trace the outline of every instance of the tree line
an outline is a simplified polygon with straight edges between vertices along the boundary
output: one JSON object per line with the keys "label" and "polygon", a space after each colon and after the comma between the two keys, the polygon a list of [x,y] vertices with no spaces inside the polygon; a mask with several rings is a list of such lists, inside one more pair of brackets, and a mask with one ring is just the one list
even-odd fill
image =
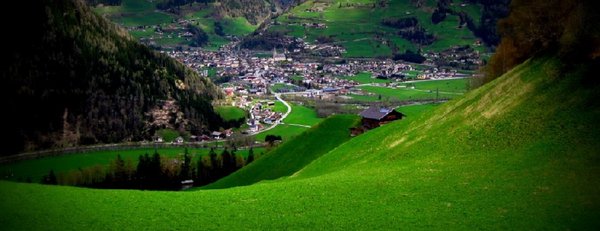
{"label": "tree line", "polygon": [[[493,80],[529,58],[538,55],[553,54],[560,58],[563,71],[578,64],[589,62],[598,62],[598,58],[600,39],[600,14],[596,13],[600,6],[598,1],[587,0],[579,1],[556,0],[512,0],[510,8],[510,15],[506,18],[499,21],[498,27],[502,40],[484,70],[485,77],[474,83],[477,86]],[[598,65],[590,65],[595,67]]]}
{"label": "tree line", "polygon": [[175,158],[163,157],[156,151],[151,156],[147,153],[139,156],[136,165],[132,159],[124,159],[119,155],[106,166],[97,165],[61,173],[57,173],[52,170],[42,178],[41,183],[45,184],[78,186],[83,187],[110,189],[133,189],[156,190],[178,190],[182,188],[182,184],[186,181],[193,180],[193,186],[203,186],[216,181],[251,163],[260,156],[254,153],[253,147],[249,149],[249,153],[246,158],[236,153],[235,149],[230,151],[226,148],[218,155],[215,149],[211,148],[208,155],[201,156],[198,160],[194,161],[192,156],[186,148],[182,156]]}

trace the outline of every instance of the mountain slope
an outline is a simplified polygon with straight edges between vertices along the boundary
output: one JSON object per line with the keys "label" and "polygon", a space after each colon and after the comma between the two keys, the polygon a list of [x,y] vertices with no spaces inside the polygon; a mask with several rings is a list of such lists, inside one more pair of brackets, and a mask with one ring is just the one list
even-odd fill
{"label": "mountain slope", "polygon": [[292,175],[293,174],[324,154],[350,139],[349,129],[355,125],[358,121],[358,117],[354,115],[335,115],[316,125],[307,131],[289,141],[286,142],[273,151],[249,165],[218,181],[203,188],[212,189],[248,185],[264,180],[271,180]]}
{"label": "mountain slope", "polygon": [[327,43],[344,47],[346,51],[343,56],[351,58],[356,57],[392,57],[397,54],[401,54],[409,50],[413,52],[425,52],[434,51],[439,52],[457,46],[472,46],[480,52],[484,52],[488,49],[475,41],[484,41],[489,48],[497,45],[496,22],[507,14],[509,1],[449,1],[445,0],[431,1],[410,1],[392,0],[388,1],[370,0],[342,0],[326,1],[310,0],[302,3],[274,19],[272,25],[269,30],[273,36],[281,33],[301,38],[310,43]]}
{"label": "mountain slope", "polygon": [[[161,125],[182,130],[192,130],[198,132],[210,126],[219,126],[220,118],[214,113],[210,101],[221,94],[215,85],[171,58],[150,50],[132,39],[126,32],[93,13],[80,0],[61,0],[57,1],[36,1],[32,3],[19,2],[11,3],[11,10],[27,19],[18,24],[9,24],[6,29],[12,33],[8,39],[0,72],[3,82],[1,89],[3,96],[1,100],[5,114],[10,122],[6,131],[9,136],[3,155],[21,151],[102,142],[119,142],[125,140],[138,140],[151,138],[156,127],[148,123],[157,120],[149,113],[171,103],[175,104],[171,121]],[[4,21],[12,20],[5,15]]]}
{"label": "mountain slope", "polygon": [[589,77],[594,77],[581,68],[563,73],[557,71],[558,61],[553,58],[538,58],[527,62],[485,86],[441,106],[429,114],[394,122],[352,139],[316,160],[292,177],[243,187],[189,192],[163,192],[99,190],[0,182],[0,223],[9,230],[85,228],[108,229],[136,228],[171,229],[359,229],[363,230],[382,229],[575,229],[593,230],[600,228],[600,161],[598,157],[600,128],[599,84],[590,84]]}
{"label": "mountain slope", "polygon": [[[238,37],[244,36],[252,32],[260,25],[274,15],[278,14],[290,7],[296,1],[248,0],[224,0],[220,1],[198,0],[162,0],[158,1],[136,0],[124,0],[120,1],[110,0],[106,1],[88,0],[94,11],[112,21],[127,28],[130,34],[142,42],[157,48],[175,48],[179,46],[201,45],[206,49],[216,50],[221,46],[233,40],[230,36]],[[189,37],[181,36],[190,29],[186,24],[189,24],[206,33],[208,40],[198,43]],[[97,3],[106,2],[103,4]]]}

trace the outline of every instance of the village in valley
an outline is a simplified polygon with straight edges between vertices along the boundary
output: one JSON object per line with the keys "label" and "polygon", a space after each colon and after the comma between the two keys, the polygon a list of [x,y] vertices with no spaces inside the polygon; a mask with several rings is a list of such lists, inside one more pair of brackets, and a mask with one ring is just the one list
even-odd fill
{"label": "village in valley", "polygon": [[[303,104],[305,100],[325,101],[351,105],[353,113],[370,110],[379,110],[387,112],[381,117],[386,119],[389,113],[397,113],[394,108],[401,105],[425,103],[447,99],[439,96],[439,92],[420,90],[432,94],[426,98],[394,99],[394,97],[384,96],[388,103],[382,104],[382,95],[368,90],[414,89],[415,85],[410,83],[424,81],[462,79],[470,77],[481,64],[481,59],[477,51],[469,47],[454,47],[441,52],[428,52],[423,55],[428,59],[422,64],[415,64],[400,60],[384,59],[346,59],[340,57],[345,51],[343,47],[326,44],[310,44],[298,37],[288,41],[282,39],[282,43],[295,43],[295,49],[289,50],[283,48],[260,52],[240,48],[239,41],[235,40],[214,51],[193,47],[163,49],[162,52],[176,59],[196,71],[203,77],[210,78],[221,86],[226,97],[217,104],[224,106],[233,106],[248,112],[245,125],[237,129],[224,129],[200,136],[194,136],[189,140],[201,142],[225,140],[236,132],[242,135],[254,135],[273,128],[282,122],[292,109],[285,100],[293,99],[298,104]],[[352,130],[354,136],[370,128],[373,124]],[[285,103],[288,107],[278,111],[273,109],[275,104]],[[305,54],[319,54],[324,50],[329,56],[308,56]],[[378,100],[361,100],[367,97]],[[449,94],[463,94],[449,91]],[[396,120],[402,116],[393,116]],[[184,142],[181,138],[177,142]]]}

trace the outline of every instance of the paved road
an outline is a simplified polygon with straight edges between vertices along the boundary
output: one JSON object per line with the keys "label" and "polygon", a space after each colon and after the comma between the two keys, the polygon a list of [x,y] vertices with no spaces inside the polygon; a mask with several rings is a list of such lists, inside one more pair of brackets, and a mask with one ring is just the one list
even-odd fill
{"label": "paved road", "polygon": [[277,93],[275,95],[276,99],[281,102],[287,107],[287,111],[283,114],[281,118],[274,123],[269,127],[259,131],[255,133],[250,133],[247,135],[256,135],[261,133],[272,129],[278,125],[279,124],[283,124],[283,122],[282,121],[291,113],[292,109],[290,105],[286,101],[281,98],[281,94]]}

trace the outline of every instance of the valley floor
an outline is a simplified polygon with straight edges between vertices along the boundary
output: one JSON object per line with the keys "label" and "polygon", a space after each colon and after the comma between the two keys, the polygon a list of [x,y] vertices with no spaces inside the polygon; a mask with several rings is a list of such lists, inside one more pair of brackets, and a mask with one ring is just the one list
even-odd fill
{"label": "valley floor", "polygon": [[[119,190],[100,190],[6,182],[0,182],[0,224],[8,230],[129,229],[203,229],[232,230],[241,229],[378,230],[382,229],[437,230],[511,229],[528,230],[595,230],[600,228],[600,141],[600,108],[596,102],[600,94],[597,86],[581,87],[579,76],[556,76],[557,61],[551,57],[528,61],[495,81],[436,108],[433,112],[384,125],[334,147],[298,170],[279,178],[252,178],[253,185],[186,192],[162,192]],[[279,159],[274,155],[269,158],[262,158],[247,167],[263,163],[294,163],[289,159]],[[307,148],[319,145],[323,139],[306,140]],[[303,155],[307,149],[291,150],[288,155]],[[261,169],[267,171],[286,165],[279,164]],[[233,186],[250,184],[242,179]]]}

